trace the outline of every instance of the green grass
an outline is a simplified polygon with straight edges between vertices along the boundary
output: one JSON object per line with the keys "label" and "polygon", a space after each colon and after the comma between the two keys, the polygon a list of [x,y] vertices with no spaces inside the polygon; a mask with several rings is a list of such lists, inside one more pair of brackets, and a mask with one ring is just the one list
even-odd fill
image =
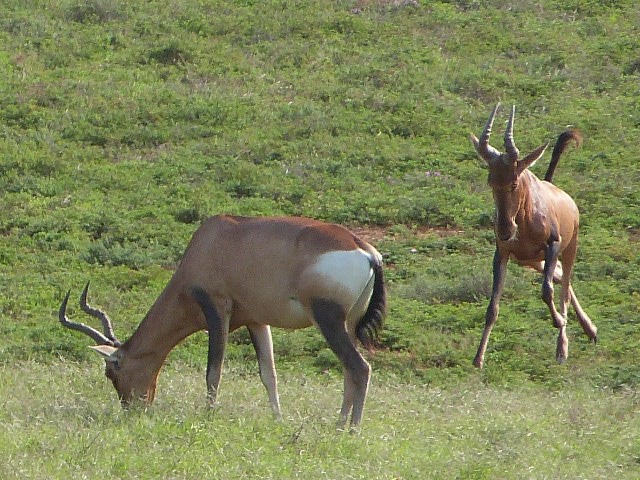
{"label": "green grass", "polygon": [[[9,399],[2,414],[3,478],[94,478],[106,476],[118,478],[306,478],[512,478],[636,478],[638,474],[638,397],[633,391],[576,391],[545,392],[535,388],[496,388],[483,385],[481,373],[446,389],[402,382],[379,373],[372,384],[367,411],[367,426],[356,435],[335,431],[335,417],[341,393],[341,380],[334,374],[319,376],[286,369],[280,374],[284,419],[278,422],[271,418],[266,398],[256,372],[241,365],[228,365],[220,407],[212,412],[205,407],[200,370],[178,362],[167,369],[162,381],[162,394],[153,409],[124,412],[115,402],[104,403],[104,397],[111,393],[95,369],[70,361],[51,367],[25,361],[17,369],[0,371],[1,394]],[[62,365],[68,382],[43,382],[40,377],[57,378]]]}
{"label": "green grass", "polygon": [[[633,1],[335,1],[239,1],[7,0],[0,7],[0,435],[1,478],[94,478],[98,476],[164,478],[638,478],[640,451],[635,415],[640,378],[637,324],[640,317],[638,153],[640,122],[640,8]],[[206,346],[200,333],[174,350],[160,381],[157,404],[148,411],[122,412],[85,338],[58,327],[56,312],[68,288],[76,299],[87,279],[92,281],[91,302],[109,311],[121,339],[131,334],[170,277],[190,237],[203,218],[219,213],[305,215],[362,229],[384,255],[389,289],[389,312],[381,350],[372,358],[374,379],[360,435],[336,434],[334,423],[341,396],[341,369],[317,331],[274,332],[274,346],[282,381],[283,423],[272,421],[247,332],[232,334],[218,411],[210,413],[204,406]],[[484,322],[493,248],[492,202],[484,170],[466,136],[480,131],[495,102],[517,105],[515,139],[522,153],[554,139],[569,124],[581,129],[586,139],[581,149],[564,155],[554,181],[573,196],[581,209],[581,236],[573,288],[599,329],[599,345],[588,344],[572,314],[569,319],[570,356],[566,366],[555,365],[555,330],[540,296],[539,277],[510,265],[501,309],[482,373],[470,367]],[[539,176],[546,170],[548,155],[532,168]],[[74,302],[69,315],[86,321]]]}

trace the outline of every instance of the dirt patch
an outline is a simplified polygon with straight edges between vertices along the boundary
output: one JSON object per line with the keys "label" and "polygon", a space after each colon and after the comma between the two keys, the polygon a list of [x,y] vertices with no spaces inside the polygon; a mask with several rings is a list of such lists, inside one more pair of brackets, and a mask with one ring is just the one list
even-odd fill
{"label": "dirt patch", "polygon": [[390,238],[422,238],[435,235],[442,237],[446,237],[454,235],[463,234],[462,230],[451,229],[447,228],[436,228],[424,226],[403,230],[402,233],[390,232],[389,227],[374,225],[366,226],[351,226],[347,228],[359,237],[368,242],[374,244],[382,240]]}
{"label": "dirt patch", "polygon": [[348,227],[350,231],[365,241],[373,244],[383,239],[389,235],[386,227],[380,226],[356,226],[354,227]]}
{"label": "dirt patch", "polygon": [[628,227],[629,241],[632,242],[636,243],[640,242],[640,228],[633,227],[629,228]]}

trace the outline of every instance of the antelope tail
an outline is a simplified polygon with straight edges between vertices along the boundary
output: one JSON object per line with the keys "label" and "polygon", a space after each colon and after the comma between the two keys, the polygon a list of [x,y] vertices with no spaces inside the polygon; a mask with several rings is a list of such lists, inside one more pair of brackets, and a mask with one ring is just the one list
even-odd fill
{"label": "antelope tail", "polygon": [[581,132],[572,128],[565,131],[560,134],[552,152],[552,158],[544,178],[545,181],[552,183],[553,176],[561,155],[563,154],[571,141],[575,142],[576,148],[581,145],[583,138]]}
{"label": "antelope tail", "polygon": [[370,351],[374,350],[375,343],[383,326],[386,309],[386,290],[381,262],[377,262],[372,265],[374,272],[374,282],[372,295],[367,310],[356,326],[356,335],[358,339],[366,349]]}

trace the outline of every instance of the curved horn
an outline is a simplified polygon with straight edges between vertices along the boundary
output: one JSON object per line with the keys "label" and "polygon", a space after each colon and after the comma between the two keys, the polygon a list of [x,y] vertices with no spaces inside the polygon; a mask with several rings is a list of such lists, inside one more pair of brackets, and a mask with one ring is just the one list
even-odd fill
{"label": "curved horn", "polygon": [[479,140],[474,136],[472,134],[471,139],[475,147],[478,154],[487,162],[492,162],[500,158],[500,152],[489,144],[489,140],[496,115],[501,103],[499,101],[494,108],[486,123],[485,127],[481,135]]}
{"label": "curved horn", "polygon": [[107,314],[101,310],[90,306],[87,302],[87,298],[90,282],[88,281],[80,297],[80,306],[83,311],[92,316],[99,319],[102,323],[105,336],[110,340],[113,345],[118,347],[122,344],[116,339],[111,321]]}
{"label": "curved horn", "polygon": [[59,321],[64,327],[84,333],[93,339],[98,345],[105,345],[116,346],[112,340],[93,328],[81,323],[71,322],[66,315],[66,309],[68,301],[70,295],[70,291],[68,291],[59,309]]}
{"label": "curved horn", "polygon": [[511,113],[505,134],[504,141],[505,139],[505,147],[508,159],[511,164],[517,162],[519,156],[519,152],[515,145],[513,135],[513,131],[515,112],[515,105],[513,105]]}

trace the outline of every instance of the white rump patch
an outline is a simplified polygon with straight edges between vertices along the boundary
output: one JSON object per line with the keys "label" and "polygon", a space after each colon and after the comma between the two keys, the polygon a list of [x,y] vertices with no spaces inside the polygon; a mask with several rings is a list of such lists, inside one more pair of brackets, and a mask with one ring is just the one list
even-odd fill
{"label": "white rump patch", "polygon": [[311,268],[312,271],[322,276],[336,286],[340,286],[341,290],[349,292],[349,293],[355,303],[369,283],[373,275],[373,270],[370,263],[371,258],[370,254],[361,249],[347,251],[334,251],[322,254]]}

